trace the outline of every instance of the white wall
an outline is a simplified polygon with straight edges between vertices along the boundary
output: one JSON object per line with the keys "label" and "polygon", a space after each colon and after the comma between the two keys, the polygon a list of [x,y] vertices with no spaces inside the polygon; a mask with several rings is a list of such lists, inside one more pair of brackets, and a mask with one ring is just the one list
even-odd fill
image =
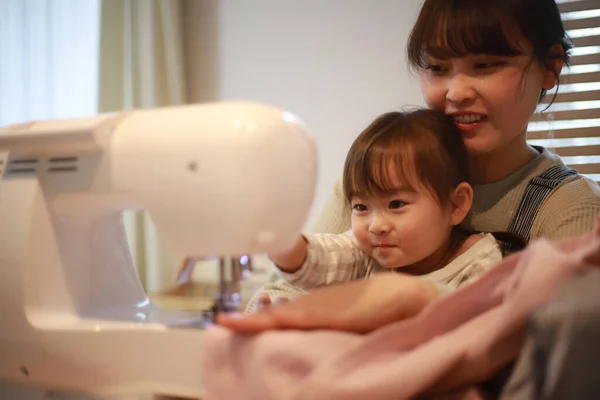
{"label": "white wall", "polygon": [[204,1],[186,0],[187,52],[190,57],[187,67],[192,101],[229,100],[257,100],[281,107],[300,115],[317,141],[320,159],[319,181],[311,221],[317,216],[336,179],[341,175],[345,154],[353,139],[377,114],[408,104],[422,104],[418,83],[409,76],[404,54],[407,37],[422,0],[230,0]]}

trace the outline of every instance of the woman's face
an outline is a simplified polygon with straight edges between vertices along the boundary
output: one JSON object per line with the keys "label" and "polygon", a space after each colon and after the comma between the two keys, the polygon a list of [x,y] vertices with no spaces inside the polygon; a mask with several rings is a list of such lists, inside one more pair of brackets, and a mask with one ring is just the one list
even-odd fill
{"label": "woman's face", "polygon": [[554,86],[556,79],[552,73],[529,55],[509,56],[469,55],[465,57],[445,59],[429,58],[429,65],[421,72],[421,86],[425,100],[429,107],[445,111],[448,115],[453,115],[455,123],[463,132],[466,146],[471,156],[481,156],[505,149],[508,153],[515,141],[525,142],[525,134],[530,119],[536,108],[542,88],[549,89]]}

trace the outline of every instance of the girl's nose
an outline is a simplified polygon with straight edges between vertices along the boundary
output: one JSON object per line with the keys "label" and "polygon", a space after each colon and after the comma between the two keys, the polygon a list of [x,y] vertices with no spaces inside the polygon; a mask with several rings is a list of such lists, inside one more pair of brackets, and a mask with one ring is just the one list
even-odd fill
{"label": "girl's nose", "polygon": [[391,228],[390,224],[386,218],[380,214],[378,214],[373,216],[369,228],[370,233],[378,236],[383,235],[389,232]]}

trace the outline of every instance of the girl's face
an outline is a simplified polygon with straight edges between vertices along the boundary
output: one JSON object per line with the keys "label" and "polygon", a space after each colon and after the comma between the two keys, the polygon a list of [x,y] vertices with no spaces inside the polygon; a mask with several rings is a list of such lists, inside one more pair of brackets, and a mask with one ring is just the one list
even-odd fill
{"label": "girl's face", "polygon": [[[438,266],[435,261],[444,259],[453,226],[461,222],[470,207],[470,202],[457,206],[443,207],[426,187],[411,188],[395,171],[394,166],[390,164],[391,177],[395,187],[387,194],[373,196],[366,198],[355,195],[352,199],[352,231],[362,250],[373,258],[384,268],[414,267],[416,269],[427,266]],[[452,201],[457,204],[462,202]]]}
{"label": "girl's face", "polygon": [[421,86],[425,100],[429,107],[441,110],[454,117],[454,121],[463,133],[467,149],[473,158],[498,152],[505,151],[508,157],[514,143],[524,144],[527,127],[530,119],[536,108],[542,88],[549,90],[555,85],[556,79],[553,73],[538,62],[532,59],[531,55],[499,56],[473,54],[465,57],[442,59],[430,57],[428,65],[421,73]]}

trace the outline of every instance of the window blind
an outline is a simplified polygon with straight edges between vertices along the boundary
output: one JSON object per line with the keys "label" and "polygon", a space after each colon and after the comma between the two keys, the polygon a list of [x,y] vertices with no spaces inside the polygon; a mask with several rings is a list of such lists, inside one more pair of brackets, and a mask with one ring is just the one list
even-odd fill
{"label": "window blind", "polygon": [[600,0],[557,0],[565,28],[574,44],[571,66],[564,68],[560,78],[560,86],[554,104],[546,110],[553,93],[549,93],[539,106],[537,111],[529,125],[528,138],[530,143],[544,146],[560,155],[565,163],[600,183]]}

